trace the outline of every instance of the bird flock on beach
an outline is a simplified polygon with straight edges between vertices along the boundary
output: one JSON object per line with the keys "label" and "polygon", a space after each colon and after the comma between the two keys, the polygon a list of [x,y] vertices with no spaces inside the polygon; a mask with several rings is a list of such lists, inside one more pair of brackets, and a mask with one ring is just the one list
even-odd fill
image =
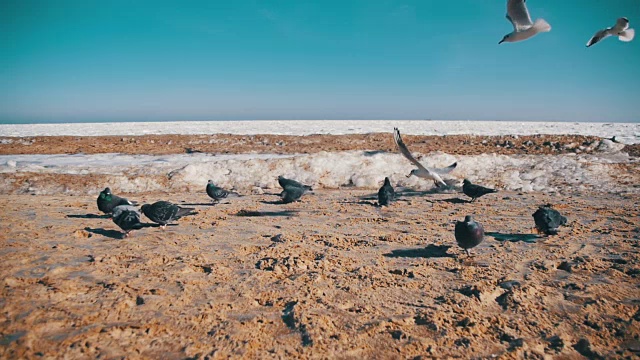
{"label": "bird flock on beach", "polygon": [[[167,201],[160,201],[150,204],[143,204],[138,211],[137,203],[116,195],[107,187],[98,195],[97,204],[99,210],[111,217],[114,223],[122,229],[124,238],[128,236],[131,231],[152,225],[141,222],[141,213],[154,223],[158,224],[164,230],[167,225],[185,216],[197,214],[194,208],[182,207]],[[452,189],[451,182],[447,183],[442,177],[457,168],[457,162],[443,168],[430,168],[423,165],[414,157],[402,139],[398,128],[394,128],[393,137],[396,145],[402,155],[418,168],[409,173],[407,177],[415,176],[427,180],[433,181],[435,186],[442,189]],[[454,234],[457,244],[470,256],[470,249],[480,244],[484,238],[484,229],[481,223],[474,220],[472,215],[467,215],[464,220],[456,222]],[[549,203],[538,208],[533,215],[536,230],[547,235],[557,235],[559,227],[567,223],[567,219],[556,210]],[[313,191],[312,187],[301,183],[295,180],[279,176],[277,180],[282,190],[280,194],[280,204],[287,204],[299,201],[304,194]],[[471,183],[468,179],[463,179],[462,192],[470,198],[469,203],[485,195],[498,192],[498,190]],[[216,203],[224,199],[243,196],[235,192],[217,186],[213,181],[209,179],[205,189],[208,196]],[[384,182],[377,194],[379,207],[390,206],[394,202],[396,194],[389,177],[385,177]]]}

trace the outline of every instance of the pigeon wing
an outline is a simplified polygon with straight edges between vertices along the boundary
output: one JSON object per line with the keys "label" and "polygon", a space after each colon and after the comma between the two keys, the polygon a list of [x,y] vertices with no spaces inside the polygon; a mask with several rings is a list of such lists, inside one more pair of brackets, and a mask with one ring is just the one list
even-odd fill
{"label": "pigeon wing", "polygon": [[516,31],[520,31],[525,30],[533,26],[533,23],[525,3],[527,0],[508,0],[507,5],[507,13],[506,18],[511,22],[513,26]]}

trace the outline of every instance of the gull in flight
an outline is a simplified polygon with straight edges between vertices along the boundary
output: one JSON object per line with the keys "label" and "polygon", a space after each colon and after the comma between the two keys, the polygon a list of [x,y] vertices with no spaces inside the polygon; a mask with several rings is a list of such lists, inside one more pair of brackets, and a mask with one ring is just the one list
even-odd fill
{"label": "gull in flight", "polygon": [[428,168],[424,166],[414,158],[409,150],[406,146],[401,138],[400,133],[398,128],[394,128],[394,138],[395,142],[403,156],[419,168],[417,169],[413,169],[407,177],[414,175],[421,178],[433,180],[437,187],[448,185],[441,179],[440,175],[449,173],[457,167],[457,162],[445,168]]}
{"label": "gull in flight", "polygon": [[551,30],[551,26],[543,19],[537,19],[534,23],[532,21],[524,0],[507,0],[507,13],[506,17],[512,24],[514,28],[514,31],[504,36],[502,40],[498,43],[500,44],[504,42],[515,42],[528,39],[536,35],[541,32],[548,32]]}
{"label": "gull in flight", "polygon": [[625,42],[629,42],[634,39],[635,34],[635,30],[629,28],[629,20],[624,17],[617,19],[615,26],[604,29],[597,32],[588,42],[585,46],[589,47],[606,38],[610,36],[618,36],[619,40]]}

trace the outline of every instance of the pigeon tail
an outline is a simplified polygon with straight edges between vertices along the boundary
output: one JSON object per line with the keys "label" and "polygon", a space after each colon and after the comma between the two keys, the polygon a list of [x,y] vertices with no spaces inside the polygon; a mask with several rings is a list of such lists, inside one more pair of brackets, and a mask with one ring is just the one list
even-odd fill
{"label": "pigeon tail", "polygon": [[618,34],[619,40],[624,42],[628,42],[632,41],[635,36],[635,30],[633,29],[628,29]]}
{"label": "pigeon tail", "polygon": [[188,215],[192,215],[196,214],[195,209],[193,208],[180,208],[177,212],[175,216],[175,218],[183,217],[184,216]]}
{"label": "pigeon tail", "polygon": [[535,32],[547,32],[551,31],[551,27],[549,23],[543,19],[537,19],[534,23],[532,27],[537,31]]}

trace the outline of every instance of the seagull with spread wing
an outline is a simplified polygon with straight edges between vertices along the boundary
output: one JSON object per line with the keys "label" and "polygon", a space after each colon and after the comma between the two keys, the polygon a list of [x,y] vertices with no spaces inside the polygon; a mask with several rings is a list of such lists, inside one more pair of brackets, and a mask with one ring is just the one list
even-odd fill
{"label": "seagull with spread wing", "polygon": [[551,26],[543,19],[538,19],[534,22],[532,22],[529,12],[525,4],[526,0],[507,0],[507,13],[506,17],[512,24],[514,28],[514,31],[504,36],[502,40],[498,43],[500,44],[504,42],[514,42],[526,40],[542,32],[548,32],[551,30]]}
{"label": "seagull with spread wing", "polygon": [[433,180],[437,187],[448,185],[441,179],[440,175],[447,174],[457,167],[457,162],[445,168],[428,168],[422,165],[419,161],[414,158],[409,150],[404,143],[402,139],[398,128],[394,128],[394,138],[395,142],[403,156],[419,168],[417,169],[413,169],[407,177],[414,175],[421,178]]}
{"label": "seagull with spread wing", "polygon": [[624,17],[617,19],[615,26],[604,29],[597,32],[589,41],[585,46],[589,47],[606,38],[610,36],[618,36],[619,40],[625,42],[629,42],[634,39],[635,34],[635,30],[629,28],[629,20]]}

